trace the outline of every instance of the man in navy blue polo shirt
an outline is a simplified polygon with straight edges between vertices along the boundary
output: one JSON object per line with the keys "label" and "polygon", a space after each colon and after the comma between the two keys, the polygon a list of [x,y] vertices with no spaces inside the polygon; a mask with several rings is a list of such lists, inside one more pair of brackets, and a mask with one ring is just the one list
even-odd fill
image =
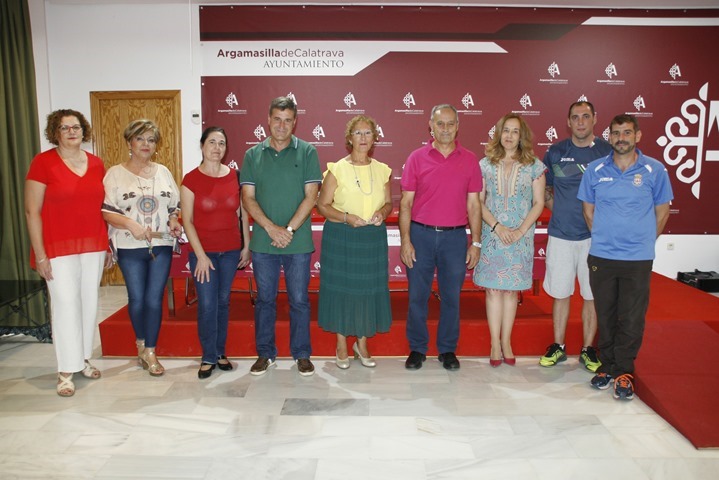
{"label": "man in navy blue polo shirt", "polygon": [[636,146],[642,137],[636,118],[630,115],[617,115],[610,124],[610,141],[613,151],[610,155],[590,163],[581,181],[578,197],[583,203],[584,216],[591,231],[592,241],[588,258],[591,288],[594,295],[598,321],[599,335],[598,347],[601,365],[590,383],[594,388],[607,389],[614,381],[614,398],[632,400],[634,392],[633,379],[635,359],[641,346],[649,297],[649,289],[656,239],[662,232],[669,216],[670,202],[673,198],[668,172],[662,163],[643,154]]}
{"label": "man in navy blue polo shirt", "polygon": [[581,314],[583,329],[583,342],[579,360],[590,372],[595,372],[600,365],[594,345],[597,323],[593,297],[589,282],[587,258],[591,242],[591,235],[583,215],[582,204],[577,195],[582,176],[588,164],[594,160],[604,157],[612,151],[610,144],[593,134],[597,119],[594,107],[589,101],[577,101],[570,106],[567,123],[571,131],[571,137],[552,145],[545,154],[544,161],[547,168],[545,204],[552,212],[548,228],[548,240],[546,258],[546,270],[543,286],[545,292],[553,298],[553,319],[554,341],[539,360],[539,364],[544,367],[551,367],[567,359],[565,351],[565,336],[570,310],[570,300],[575,288],[575,278],[578,282],[583,303]]}

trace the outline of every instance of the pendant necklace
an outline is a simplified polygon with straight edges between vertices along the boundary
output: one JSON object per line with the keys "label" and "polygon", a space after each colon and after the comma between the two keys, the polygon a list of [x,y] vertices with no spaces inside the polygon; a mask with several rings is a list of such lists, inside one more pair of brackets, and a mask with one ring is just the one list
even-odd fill
{"label": "pendant necklace", "polygon": [[356,168],[353,161],[350,162],[353,168],[356,183],[359,189],[362,194],[368,196],[372,195],[373,191],[373,174],[372,167],[370,159],[370,163],[368,163],[370,175],[370,187],[369,192],[365,192],[362,188],[357,172]]}
{"label": "pendant necklace", "polygon": [[[149,227],[152,232],[152,216],[156,210],[155,187],[155,176],[152,177],[152,195],[151,197],[144,194],[144,189],[141,184],[140,180],[141,176],[137,176],[137,180],[140,191],[141,197],[138,203],[138,208],[143,217],[144,223],[144,227]],[[148,247],[148,252],[153,261],[156,257],[153,253],[152,237],[150,240],[146,240]]]}

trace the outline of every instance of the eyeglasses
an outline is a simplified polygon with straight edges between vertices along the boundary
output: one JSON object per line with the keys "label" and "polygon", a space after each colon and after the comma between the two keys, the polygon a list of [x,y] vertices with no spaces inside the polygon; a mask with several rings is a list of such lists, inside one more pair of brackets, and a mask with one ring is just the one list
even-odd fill
{"label": "eyeglasses", "polygon": [[59,127],[59,131],[63,133],[67,133],[69,131],[73,131],[71,132],[76,133],[82,130],[82,126],[78,124],[74,125],[62,125]]}
{"label": "eyeglasses", "polygon": [[352,135],[358,137],[364,136],[368,137],[372,137],[373,136],[373,132],[369,130],[367,131],[358,131],[360,130],[352,132]]}

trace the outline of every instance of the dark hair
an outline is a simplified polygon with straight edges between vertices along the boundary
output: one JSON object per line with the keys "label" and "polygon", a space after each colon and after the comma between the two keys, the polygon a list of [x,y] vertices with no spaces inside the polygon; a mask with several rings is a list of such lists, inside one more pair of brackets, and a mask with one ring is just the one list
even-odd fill
{"label": "dark hair", "polygon": [[640,130],[638,122],[635,116],[627,114],[622,114],[615,116],[612,120],[610,124],[610,132],[614,125],[619,125],[627,123],[633,124],[635,132],[637,132]]}
{"label": "dark hair", "polygon": [[518,119],[520,126],[520,134],[516,159],[522,164],[533,164],[535,156],[532,147],[533,135],[531,129],[521,116],[513,113],[509,113],[502,117],[496,124],[494,137],[488,142],[485,152],[491,163],[496,164],[505,156],[506,152],[501,143],[501,138],[503,129],[507,121],[511,119]]}
{"label": "dark hair", "polygon": [[127,126],[123,133],[124,138],[128,143],[135,137],[149,131],[153,134],[156,142],[159,143],[161,139],[161,136],[159,128],[154,122],[148,119],[139,119],[130,122]]}
{"label": "dark hair", "polygon": [[47,124],[45,130],[45,136],[50,143],[54,145],[59,145],[58,136],[59,129],[62,123],[62,119],[65,117],[73,116],[77,118],[83,131],[82,142],[89,142],[92,137],[92,132],[90,124],[82,113],[72,109],[61,109],[54,111],[47,116]]}
{"label": "dark hair", "polygon": [[572,109],[577,106],[580,106],[584,105],[588,106],[593,116],[596,114],[595,109],[592,103],[588,101],[578,101],[571,104],[568,111],[568,118],[571,118]]}
{"label": "dark hair", "polygon": [[293,99],[289,97],[278,97],[273,99],[270,105],[269,112],[270,117],[274,109],[278,109],[282,111],[289,109],[293,112],[295,117],[297,116],[297,108],[295,103]]}
{"label": "dark hair", "polygon": [[202,134],[200,139],[200,143],[204,146],[204,144],[208,137],[211,133],[218,133],[222,134],[225,138],[225,141],[227,141],[227,135],[224,130],[223,128],[215,126],[210,126],[205,129]]}

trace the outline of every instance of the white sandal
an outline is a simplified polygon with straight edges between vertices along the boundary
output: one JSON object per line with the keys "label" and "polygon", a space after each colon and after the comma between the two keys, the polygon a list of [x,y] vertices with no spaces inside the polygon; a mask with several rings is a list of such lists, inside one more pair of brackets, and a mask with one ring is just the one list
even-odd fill
{"label": "white sandal", "polygon": [[85,360],[85,366],[81,373],[84,377],[91,379],[99,379],[101,376],[101,372],[95,367],[87,360]]}
{"label": "white sandal", "polygon": [[58,395],[62,397],[70,397],[74,395],[75,391],[75,386],[72,381],[73,373],[70,373],[66,376],[59,372],[58,373],[58,381],[56,389]]}

